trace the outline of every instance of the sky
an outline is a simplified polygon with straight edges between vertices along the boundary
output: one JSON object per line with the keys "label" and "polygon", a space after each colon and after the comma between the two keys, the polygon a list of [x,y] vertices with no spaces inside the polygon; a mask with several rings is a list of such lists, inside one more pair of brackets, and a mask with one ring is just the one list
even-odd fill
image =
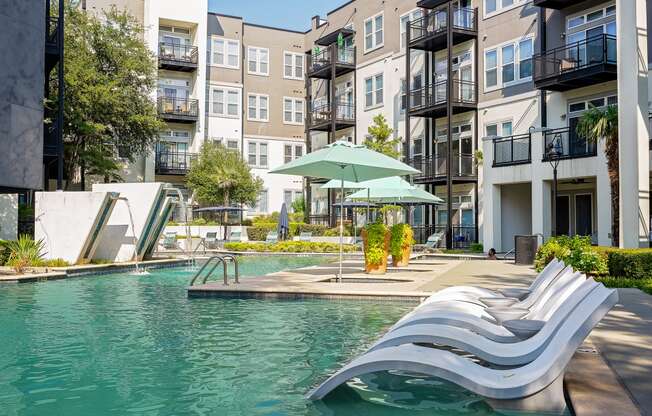
{"label": "sky", "polygon": [[224,14],[243,17],[245,22],[301,31],[309,30],[311,17],[318,14],[323,17],[330,11],[347,2],[349,0],[209,0],[209,11]]}

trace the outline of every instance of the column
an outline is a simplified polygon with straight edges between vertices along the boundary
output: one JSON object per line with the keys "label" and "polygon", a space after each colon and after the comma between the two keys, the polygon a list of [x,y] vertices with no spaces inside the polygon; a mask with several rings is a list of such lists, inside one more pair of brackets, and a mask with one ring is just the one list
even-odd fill
{"label": "column", "polygon": [[595,215],[598,235],[598,244],[601,246],[612,246],[611,229],[612,216],[611,203],[611,194],[610,183],[608,173],[606,166],[606,157],[602,154],[598,156],[604,168],[599,170],[596,179],[596,211]]}
{"label": "column", "polygon": [[620,247],[629,248],[648,246],[649,214],[649,174],[648,93],[646,0],[617,0],[617,53],[619,123],[619,151],[620,195],[619,241]]}
{"label": "column", "polygon": [[552,206],[551,201],[552,195],[551,182],[533,175],[532,186],[531,193],[532,191],[532,210],[531,214],[532,222],[532,235],[539,235],[539,244],[541,244],[543,240],[547,240],[551,235],[551,212]]}
{"label": "column", "polygon": [[483,215],[483,242],[484,250],[487,251],[491,248],[495,248],[499,253],[501,250],[501,189],[500,185],[487,184],[484,188]]}

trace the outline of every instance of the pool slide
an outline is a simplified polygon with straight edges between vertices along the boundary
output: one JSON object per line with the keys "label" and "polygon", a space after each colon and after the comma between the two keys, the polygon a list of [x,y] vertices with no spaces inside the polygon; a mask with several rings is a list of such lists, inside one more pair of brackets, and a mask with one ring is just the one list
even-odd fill
{"label": "pool slide", "polygon": [[338,386],[353,378],[378,371],[404,371],[442,378],[458,385],[486,398],[493,408],[504,410],[515,410],[537,412],[567,412],[563,389],[563,378],[566,367],[576,350],[595,326],[618,301],[617,291],[599,287],[584,298],[568,318],[564,320],[536,359],[525,365],[514,368],[491,368],[480,365],[467,358],[445,350],[409,344],[373,350],[364,354],[345,366],[309,393],[307,397],[312,400],[321,399]]}

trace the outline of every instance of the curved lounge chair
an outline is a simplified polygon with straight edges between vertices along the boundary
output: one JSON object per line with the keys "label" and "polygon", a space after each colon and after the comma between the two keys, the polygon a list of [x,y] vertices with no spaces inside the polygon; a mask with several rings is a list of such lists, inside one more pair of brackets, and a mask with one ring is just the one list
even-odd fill
{"label": "curved lounge chair", "polygon": [[410,344],[380,349],[366,353],[353,361],[334,374],[307,395],[310,400],[321,399],[331,391],[351,378],[374,372],[397,370],[417,373],[438,377],[459,385],[475,393],[487,397],[494,408],[503,409],[516,409],[534,411],[565,411],[566,407],[563,392],[563,377],[565,368],[575,352],[594,327],[618,301],[617,290],[600,290],[599,295],[586,297],[577,307],[572,319],[566,319],[546,347],[536,359],[525,366],[509,369],[493,369],[481,366],[468,359],[447,351]]}
{"label": "curved lounge chair", "polygon": [[[423,324],[440,324],[458,327],[472,331],[494,341],[506,343],[517,342],[519,338],[502,326],[497,324],[492,316],[488,314],[486,310],[476,305],[466,304],[464,312],[458,304],[456,310],[451,310],[449,304],[442,307],[435,307],[424,310],[416,310],[407,315],[390,328],[389,333],[402,327]],[[563,301],[583,280],[582,274],[578,272],[574,273],[566,272],[550,289],[551,296],[539,307],[538,305],[529,313],[521,319],[546,320],[559,308]],[[554,292],[555,296],[551,297]]]}
{"label": "curved lounge chair", "polygon": [[456,348],[468,352],[489,363],[508,366],[522,365],[533,361],[549,343],[565,320],[570,320],[574,319],[576,307],[590,297],[599,297],[607,288],[591,279],[587,279],[568,298],[535,335],[528,339],[513,343],[503,343],[494,341],[466,329],[437,324],[424,324],[407,326],[388,333],[372,346],[369,351],[412,343],[426,343]]}

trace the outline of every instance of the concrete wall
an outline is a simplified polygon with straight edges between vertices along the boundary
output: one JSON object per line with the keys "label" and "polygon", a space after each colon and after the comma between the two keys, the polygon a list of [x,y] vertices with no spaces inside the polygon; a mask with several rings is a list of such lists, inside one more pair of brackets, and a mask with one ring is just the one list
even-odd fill
{"label": "concrete wall", "polygon": [[0,194],[0,240],[17,240],[18,209],[18,194]]}
{"label": "concrete wall", "polygon": [[531,185],[528,183],[521,184],[503,185],[501,191],[501,242],[500,247],[495,247],[498,251],[502,251],[506,252],[514,248],[514,235],[530,235],[532,232],[532,222]]}
{"label": "concrete wall", "polygon": [[0,188],[42,189],[43,183],[43,127],[45,8],[42,0],[0,0],[0,55],[3,63],[0,67],[0,146],[3,150],[2,161],[0,165]]}

